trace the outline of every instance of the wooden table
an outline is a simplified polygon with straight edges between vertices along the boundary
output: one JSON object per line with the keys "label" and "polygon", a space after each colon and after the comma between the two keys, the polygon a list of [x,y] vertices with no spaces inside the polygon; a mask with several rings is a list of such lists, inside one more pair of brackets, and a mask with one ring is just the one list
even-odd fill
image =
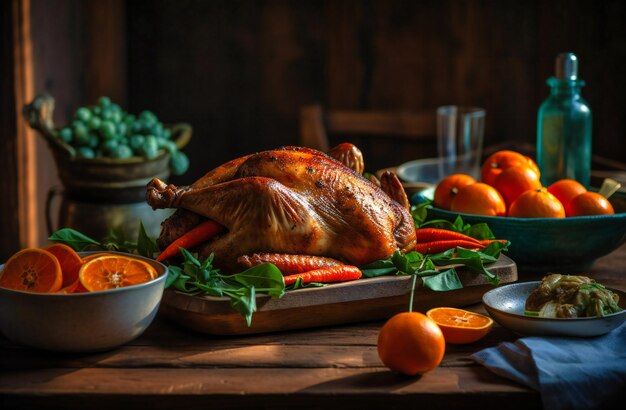
{"label": "wooden table", "polygon": [[[109,352],[96,354],[58,354],[33,350],[15,345],[0,336],[0,408],[114,409],[124,406],[155,409],[276,408],[314,409],[319,408],[363,409],[368,408],[402,409],[432,406],[440,408],[497,408],[505,404],[507,409],[541,408],[538,392],[494,375],[468,358],[472,353],[503,341],[514,341],[518,336],[496,324],[492,332],[484,339],[472,345],[448,347],[441,366],[421,377],[407,377],[387,371],[378,358],[376,344],[381,322],[237,338],[213,337],[192,332],[157,317],[145,334],[130,344]],[[590,273],[597,281],[626,291],[626,245],[611,254],[598,260]],[[520,280],[536,280],[541,276],[520,273]],[[482,306],[474,305],[468,309],[484,313]]]}

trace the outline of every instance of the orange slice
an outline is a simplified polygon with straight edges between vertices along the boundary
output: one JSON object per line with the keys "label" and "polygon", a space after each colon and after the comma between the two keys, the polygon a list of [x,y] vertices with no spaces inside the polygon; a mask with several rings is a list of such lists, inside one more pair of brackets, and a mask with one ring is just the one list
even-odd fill
{"label": "orange slice", "polygon": [[106,255],[92,259],[84,264],[79,273],[79,279],[82,286],[89,291],[99,291],[135,285],[147,282],[157,277],[156,271],[152,266],[145,262],[135,258],[118,255]]}
{"label": "orange slice", "polygon": [[79,271],[82,266],[83,262],[80,256],[69,246],[62,244],[52,244],[43,249],[53,254],[57,259],[61,267],[63,277],[62,288],[66,288],[74,284],[78,281],[78,277]]}
{"label": "orange slice", "polygon": [[96,258],[103,256],[113,256],[117,255],[112,253],[106,252],[98,252],[100,253],[96,253],[86,256],[85,255],[82,259],[82,262],[85,263]]}
{"label": "orange slice", "polygon": [[474,342],[484,337],[491,329],[493,325],[493,320],[486,316],[461,309],[446,307],[433,308],[427,312],[427,316],[434,320],[440,327],[447,343],[454,344],[464,344]]}
{"label": "orange slice", "polygon": [[15,254],[8,260],[0,274],[0,287],[30,292],[45,293],[58,291],[61,287],[63,278],[60,264],[55,256],[51,253],[45,250],[34,248],[28,248],[22,250]]}
{"label": "orange slice", "polygon": [[66,294],[77,293],[77,288],[79,284],[78,278],[76,281],[64,287],[57,291],[57,293]]}
{"label": "orange slice", "polygon": [[77,285],[75,289],[73,289],[72,293],[83,293],[90,292],[81,284],[80,279],[78,282],[77,280]]}

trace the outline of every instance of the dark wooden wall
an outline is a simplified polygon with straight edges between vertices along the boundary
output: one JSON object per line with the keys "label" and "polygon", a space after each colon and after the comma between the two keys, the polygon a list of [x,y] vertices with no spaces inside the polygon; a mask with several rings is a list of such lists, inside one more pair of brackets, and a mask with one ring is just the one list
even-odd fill
{"label": "dark wooden wall", "polygon": [[19,205],[18,200],[18,175],[17,140],[18,132],[15,120],[16,105],[15,90],[15,73],[13,69],[16,63],[14,52],[14,11],[11,2],[2,2],[0,6],[0,82],[1,86],[0,103],[0,189],[4,197],[0,202],[0,225],[4,233],[0,236],[0,263],[4,263],[10,255],[19,249],[20,229],[17,214]]}
{"label": "dark wooden wall", "polygon": [[[127,1],[128,79],[129,106],[136,111],[148,106],[164,119],[189,121],[195,128],[195,136],[188,149],[193,167],[184,180],[191,180],[218,163],[243,153],[297,142],[299,107],[317,101],[332,109],[433,110],[442,104],[472,104],[487,108],[486,143],[515,142],[535,143],[536,110],[549,91],[544,81],[552,74],[555,55],[562,51],[575,51],[580,59],[580,75],[589,84],[583,91],[594,113],[594,153],[615,159],[626,157],[626,109],[621,101],[626,92],[626,82],[620,73],[626,62],[626,2],[585,0],[537,1],[500,0],[496,1],[461,0],[393,1],[360,0],[308,1]],[[435,154],[435,145],[418,146],[397,140],[394,144],[363,143],[372,167],[381,167]]]}

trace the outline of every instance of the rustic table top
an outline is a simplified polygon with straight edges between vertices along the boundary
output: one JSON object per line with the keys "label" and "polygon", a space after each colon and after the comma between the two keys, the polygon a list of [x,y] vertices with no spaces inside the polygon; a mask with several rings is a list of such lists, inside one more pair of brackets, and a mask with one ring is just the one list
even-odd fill
{"label": "rustic table top", "polygon": [[[462,346],[448,346],[441,366],[421,377],[406,377],[387,370],[378,358],[376,344],[381,322],[242,337],[218,337],[198,334],[158,317],[141,337],[129,344],[108,352],[95,354],[60,354],[34,350],[16,345],[0,336],[0,404],[2,408],[53,408],[108,409],[129,405],[159,409],[184,408],[296,408],[301,409],[326,408],[402,408],[434,405],[444,408],[494,408],[506,401],[507,409],[541,408],[540,394],[521,385],[495,375],[469,358],[472,353],[504,341],[515,341],[518,336],[496,324],[489,335],[478,343]],[[623,275],[626,264],[626,245],[598,260],[589,272],[591,276],[610,287],[626,290],[626,280]],[[520,281],[541,279],[536,275],[529,275],[519,272]],[[473,305],[467,308],[485,314],[482,305]]]}

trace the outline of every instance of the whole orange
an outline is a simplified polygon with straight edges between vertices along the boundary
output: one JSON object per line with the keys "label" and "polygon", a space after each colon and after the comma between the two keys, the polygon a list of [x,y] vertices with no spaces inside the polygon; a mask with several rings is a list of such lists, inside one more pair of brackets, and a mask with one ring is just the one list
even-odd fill
{"label": "whole orange", "polygon": [[527,161],[527,166],[529,167],[539,176],[541,175],[540,172],[539,168],[535,161],[531,158],[527,156],[525,156],[525,157]]}
{"label": "whole orange", "polygon": [[538,174],[533,171],[529,166],[514,166],[503,170],[496,178],[493,186],[497,189],[504,199],[507,206],[508,207],[524,192],[529,190],[538,189],[542,187]]}
{"label": "whole orange", "polygon": [[506,213],[506,206],[504,200],[498,191],[493,187],[482,182],[479,182],[466,186],[460,189],[458,193],[452,201],[450,209],[455,212],[492,216],[504,216]]}
{"label": "whole orange", "polygon": [[513,202],[508,212],[508,216],[512,217],[531,218],[565,218],[565,211],[563,206],[555,196],[548,192],[546,188],[539,188],[541,189],[530,190],[523,193]]}
{"label": "whole orange", "polygon": [[481,181],[489,185],[494,185],[496,177],[505,169],[518,165],[528,165],[529,158],[517,152],[509,150],[502,150],[494,153],[486,159],[481,168]]}
{"label": "whole orange", "polygon": [[586,216],[595,215],[614,214],[615,212],[611,203],[603,196],[595,192],[588,191],[578,195],[570,201],[566,210],[567,216]]}
{"label": "whole orange", "polygon": [[384,365],[392,370],[411,376],[427,372],[439,366],[445,353],[445,341],[442,331],[434,321],[423,314],[416,312],[404,312],[394,316],[386,322],[380,331],[377,344],[379,356]]}
{"label": "whole orange", "polygon": [[585,187],[576,180],[568,179],[562,179],[555,182],[548,187],[548,191],[554,195],[561,202],[565,209],[567,216],[568,212],[568,207],[571,200],[575,197],[587,191]]}
{"label": "whole orange", "polygon": [[433,201],[434,206],[442,209],[449,210],[452,201],[460,189],[476,182],[474,178],[465,174],[451,174],[440,181],[435,190]]}

